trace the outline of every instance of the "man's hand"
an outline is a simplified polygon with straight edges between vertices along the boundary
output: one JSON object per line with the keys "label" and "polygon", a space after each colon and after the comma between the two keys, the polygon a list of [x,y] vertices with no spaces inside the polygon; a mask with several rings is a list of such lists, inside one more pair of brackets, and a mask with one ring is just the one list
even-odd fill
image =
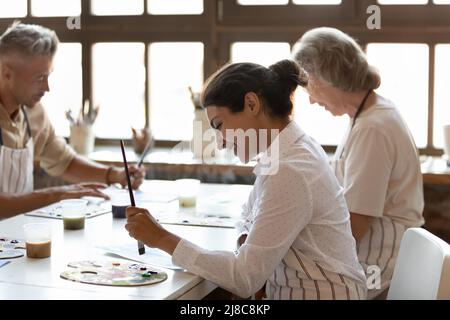
{"label": "man's hand", "polygon": [[167,253],[172,254],[181,239],[164,229],[146,209],[135,207],[129,207],[126,209],[127,223],[125,227],[130,236],[150,247],[158,248],[167,252]]}
{"label": "man's hand", "polygon": [[79,184],[75,184],[63,186],[54,187],[45,189],[44,188],[45,192],[49,192],[55,194],[59,200],[67,199],[80,198],[84,196],[100,197],[105,199],[109,199],[108,195],[107,195],[98,190],[103,189],[107,187],[107,185],[99,183],[81,183]]}
{"label": "man's hand", "polygon": [[[130,165],[129,168],[130,177],[133,189],[138,189],[143,182],[145,178],[146,171],[144,166],[139,167],[136,165]],[[109,181],[112,183],[120,183],[123,187],[127,186],[127,182],[126,173],[124,168],[118,169],[120,168],[115,168],[111,171]]]}

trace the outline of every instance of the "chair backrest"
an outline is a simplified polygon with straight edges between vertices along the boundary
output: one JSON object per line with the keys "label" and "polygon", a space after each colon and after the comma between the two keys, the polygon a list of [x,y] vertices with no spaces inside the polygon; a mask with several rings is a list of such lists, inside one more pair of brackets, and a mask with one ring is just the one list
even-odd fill
{"label": "chair backrest", "polygon": [[423,300],[450,299],[450,247],[447,243],[431,233],[421,228],[409,228],[404,234],[401,243],[396,263],[387,298],[389,300]]}

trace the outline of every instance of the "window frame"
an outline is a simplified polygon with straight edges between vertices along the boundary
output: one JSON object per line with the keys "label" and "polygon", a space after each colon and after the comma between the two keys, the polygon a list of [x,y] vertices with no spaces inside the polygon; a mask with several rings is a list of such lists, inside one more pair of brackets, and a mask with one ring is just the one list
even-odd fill
{"label": "window frame", "polygon": [[[61,42],[77,42],[82,45],[83,89],[83,100],[92,98],[92,45],[98,42],[141,42],[145,44],[145,66],[148,71],[148,45],[153,42],[189,42],[196,41],[204,43],[204,64],[203,71],[205,79],[230,59],[232,42],[287,42],[292,46],[304,32],[314,27],[325,25],[338,28],[352,35],[364,47],[369,43],[385,42],[406,43],[423,43],[429,45],[429,70],[427,147],[420,149],[421,154],[434,155],[442,155],[444,150],[433,147],[433,126],[435,45],[450,43],[450,18],[450,5],[433,4],[431,0],[425,5],[378,5],[381,9],[381,30],[369,30],[366,26],[366,20],[369,15],[365,12],[368,6],[374,4],[374,0],[342,0],[341,5],[296,5],[291,1],[286,5],[241,6],[234,0],[203,0],[204,12],[198,15],[153,15],[148,13],[147,1],[144,0],[144,11],[142,15],[119,16],[98,16],[91,13],[90,0],[81,0],[81,30],[67,30],[66,25],[66,17],[31,17],[31,0],[27,0],[27,16],[19,19],[25,23],[41,24],[56,31]],[[149,91],[148,80],[149,74],[147,70],[145,82],[146,127],[150,125]],[[163,147],[174,147],[179,141],[158,140],[155,145]],[[0,29],[5,30],[16,18],[0,18]],[[117,139],[97,139],[97,143],[102,145],[117,144]],[[323,146],[329,152],[333,152],[336,146]]]}

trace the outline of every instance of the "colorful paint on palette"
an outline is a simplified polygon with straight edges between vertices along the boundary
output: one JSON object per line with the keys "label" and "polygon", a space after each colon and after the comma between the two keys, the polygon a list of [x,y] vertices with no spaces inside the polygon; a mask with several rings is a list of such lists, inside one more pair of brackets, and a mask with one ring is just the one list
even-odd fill
{"label": "colorful paint on palette", "polygon": [[60,274],[61,278],[72,281],[89,284],[113,286],[139,286],[157,283],[167,279],[167,274],[160,270],[154,268],[149,265],[125,262],[93,261],[80,261],[76,262],[72,262],[68,264],[68,269]]}
{"label": "colorful paint on palette", "polygon": [[25,243],[23,241],[16,239],[4,237],[0,237],[0,259],[9,259],[16,258],[24,256]]}

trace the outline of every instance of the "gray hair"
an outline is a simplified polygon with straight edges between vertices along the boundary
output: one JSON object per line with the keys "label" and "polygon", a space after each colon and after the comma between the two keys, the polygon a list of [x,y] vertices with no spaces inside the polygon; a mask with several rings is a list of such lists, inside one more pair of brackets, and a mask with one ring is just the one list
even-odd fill
{"label": "gray hair", "polygon": [[29,56],[46,55],[53,56],[58,48],[59,40],[55,32],[47,28],[37,25],[23,24],[16,20],[0,37],[0,57],[12,53],[20,53]]}
{"label": "gray hair", "polygon": [[294,58],[309,74],[313,75],[319,79],[328,83],[334,87],[347,92],[353,92],[363,90],[369,90],[378,88],[381,82],[378,70],[368,63],[365,53],[352,37],[335,28],[320,27],[307,31],[296,43],[293,48],[292,53]]}

